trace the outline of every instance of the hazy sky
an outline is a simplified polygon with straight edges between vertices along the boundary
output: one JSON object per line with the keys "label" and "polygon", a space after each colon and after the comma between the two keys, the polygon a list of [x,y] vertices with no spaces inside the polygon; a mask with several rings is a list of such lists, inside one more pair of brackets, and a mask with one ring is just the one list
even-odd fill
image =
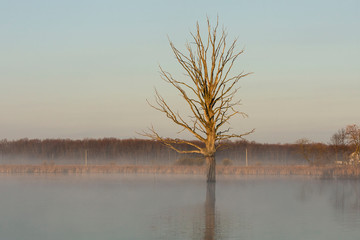
{"label": "hazy sky", "polygon": [[169,46],[167,36],[183,51],[185,42],[191,39],[189,32],[194,30],[196,20],[204,27],[207,15],[213,22],[218,14],[222,25],[226,26],[230,39],[239,38],[238,49],[246,49],[234,69],[238,71],[255,72],[242,80],[238,96],[242,101],[242,108],[250,117],[246,119],[238,118],[231,123],[234,132],[242,132],[256,127],[256,132],[247,139],[262,142],[293,142],[300,138],[306,137],[314,141],[328,142],[332,134],[348,124],[360,123],[360,0],[260,1],[211,1],[207,0],[195,1],[114,1],[104,0],[98,1],[0,0],[0,130],[0,139],[39,138],[72,138],[76,139],[112,137],[123,138],[141,138],[137,133],[153,125],[164,136],[175,136],[178,129],[162,115],[147,105],[146,99],[153,101],[154,86],[164,95],[175,108],[180,110],[184,105],[176,92],[160,79],[158,64],[181,79],[186,79],[176,62]]}

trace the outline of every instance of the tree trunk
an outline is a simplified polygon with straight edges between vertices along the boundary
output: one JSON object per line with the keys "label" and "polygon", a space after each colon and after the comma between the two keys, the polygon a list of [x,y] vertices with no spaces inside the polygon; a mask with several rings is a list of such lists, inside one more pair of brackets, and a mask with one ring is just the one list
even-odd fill
{"label": "tree trunk", "polygon": [[215,182],[216,180],[216,165],[215,156],[207,156],[206,159],[206,164],[207,170],[206,168],[207,178],[207,182]]}

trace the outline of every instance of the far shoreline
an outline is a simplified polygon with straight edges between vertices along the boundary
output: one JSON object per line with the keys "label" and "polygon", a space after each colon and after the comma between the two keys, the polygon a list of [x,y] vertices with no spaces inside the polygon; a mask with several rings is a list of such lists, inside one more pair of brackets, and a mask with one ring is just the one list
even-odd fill
{"label": "far shoreline", "polygon": [[[60,174],[64,175],[69,174],[88,174],[92,173],[107,174],[173,174],[196,175],[204,175],[206,170],[205,166],[189,166],[167,165],[118,165],[114,164],[106,165],[47,165],[44,164],[40,165],[0,165],[0,174]],[[267,165],[241,166],[228,166],[218,165],[216,168],[216,175],[223,175],[246,176],[307,176],[326,179],[338,178],[345,179],[360,179],[360,166],[341,166],[335,165],[319,166],[297,165]]]}

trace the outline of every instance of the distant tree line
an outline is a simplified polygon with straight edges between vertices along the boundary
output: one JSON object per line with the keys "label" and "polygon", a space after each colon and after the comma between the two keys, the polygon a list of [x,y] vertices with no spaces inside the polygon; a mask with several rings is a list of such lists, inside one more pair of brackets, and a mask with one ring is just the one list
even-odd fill
{"label": "distant tree line", "polygon": [[307,162],[312,165],[319,165],[328,163],[329,161],[333,162],[337,164],[356,165],[360,164],[359,160],[360,146],[360,128],[357,124],[353,124],[340,129],[335,133],[331,136],[329,144],[315,143],[305,138],[303,139],[299,139],[296,143],[299,147],[300,151]]}
{"label": "distant tree line", "polygon": [[0,158],[3,163],[36,163],[43,162],[68,164],[77,164],[82,162],[85,157],[85,152],[90,163],[99,164],[112,162],[119,163],[140,163],[142,164],[147,162],[151,164],[151,161],[158,159],[173,158],[177,157],[175,153],[159,143],[151,140],[131,139],[117,139],[113,138],[76,140],[66,139],[47,139],[43,140],[35,139],[29,139],[28,138],[12,141],[2,140],[0,143]]}
{"label": "distant tree line", "polygon": [[[5,139],[0,141],[0,164],[80,164],[84,162],[85,150],[89,164],[175,164],[177,160],[184,158],[199,158],[199,155],[190,155],[180,154],[168,148],[160,142],[152,140],[134,139],[118,139],[114,138],[94,139],[73,140],[69,139],[41,139],[24,139],[9,141]],[[308,141],[302,140],[292,144],[264,144],[246,141],[229,141],[215,154],[219,163],[225,159],[230,160],[233,165],[245,165],[247,155],[249,165],[261,164],[265,165],[274,164],[272,165],[281,164],[285,165],[296,164],[327,164],[344,159],[353,151],[353,145],[349,144],[340,144],[332,141],[328,144],[320,143],[315,143]],[[184,144],[179,146],[179,148],[186,149],[190,147]]]}

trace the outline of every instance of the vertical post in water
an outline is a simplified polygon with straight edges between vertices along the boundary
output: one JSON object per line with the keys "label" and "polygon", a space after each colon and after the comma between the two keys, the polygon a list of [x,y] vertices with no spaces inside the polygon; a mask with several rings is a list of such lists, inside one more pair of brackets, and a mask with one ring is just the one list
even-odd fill
{"label": "vertical post in water", "polygon": [[247,147],[246,150],[246,166],[248,166],[248,160]]}
{"label": "vertical post in water", "polygon": [[170,153],[170,148],[168,148],[168,164],[169,166],[171,161],[170,158],[171,160]]}
{"label": "vertical post in water", "polygon": [[87,159],[88,151],[89,150],[85,149],[85,166],[87,166]]}

